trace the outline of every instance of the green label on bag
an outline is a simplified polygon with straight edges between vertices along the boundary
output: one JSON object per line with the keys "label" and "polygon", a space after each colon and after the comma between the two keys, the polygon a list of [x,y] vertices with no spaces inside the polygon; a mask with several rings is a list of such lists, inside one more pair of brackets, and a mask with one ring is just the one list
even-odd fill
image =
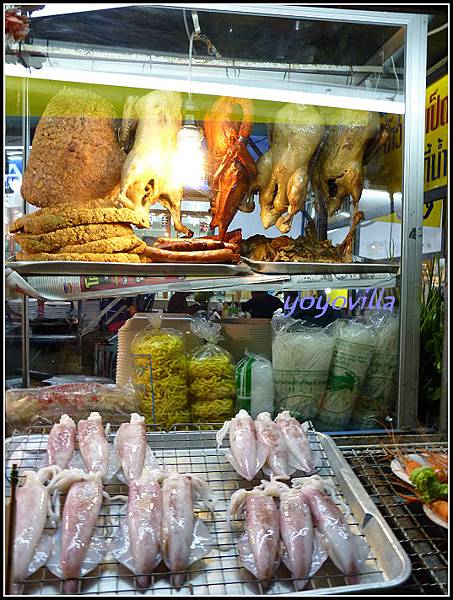
{"label": "green label on bag", "polygon": [[236,369],[237,402],[237,410],[246,409],[249,413],[251,410],[251,397],[252,375],[252,367],[255,361],[254,357],[248,357],[239,362]]}

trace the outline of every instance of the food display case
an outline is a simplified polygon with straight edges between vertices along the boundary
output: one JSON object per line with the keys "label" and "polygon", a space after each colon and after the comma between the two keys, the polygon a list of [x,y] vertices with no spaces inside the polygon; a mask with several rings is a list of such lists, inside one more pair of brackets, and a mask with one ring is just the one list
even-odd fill
{"label": "food display case", "polygon": [[[73,398],[74,420],[99,412],[113,423],[107,442],[114,442],[118,426],[136,411],[146,416],[146,438],[160,467],[204,477],[218,499],[216,512],[200,513],[209,526],[213,548],[208,554],[199,529],[197,558],[182,588],[169,557],[146,584],[146,594],[316,594],[375,591],[401,586],[411,575],[410,551],[418,552],[417,543],[393,533],[400,510],[384,499],[376,510],[376,495],[360,471],[365,463],[374,466],[382,446],[361,446],[364,434],[410,431],[417,427],[423,202],[423,163],[427,16],[417,14],[275,4],[118,4],[110,5],[49,5],[31,11],[31,37],[6,42],[6,146],[22,152],[22,170],[14,182],[8,215],[6,283],[9,294],[22,293],[22,388],[30,393],[27,417],[43,417],[25,430],[17,416],[21,395],[10,393],[7,469],[39,469],[45,465],[52,422],[72,405],[65,390],[33,392],[30,355],[30,302],[72,301],[81,315],[89,301],[104,299],[108,304],[75,334],[82,355],[84,333],[94,331],[109,310],[118,317],[121,299],[147,294],[165,307],[169,293],[211,294],[204,313],[211,317],[203,327],[188,315],[137,313],[117,332],[115,389],[98,382],[81,383]],[[337,560],[300,577],[280,566],[269,580],[245,563],[229,513],[232,492],[260,485],[257,472],[245,482],[236,463],[219,444],[218,428],[247,404],[240,404],[255,355],[273,372],[276,394],[272,412],[288,411],[308,428],[304,433],[316,463],[316,475],[336,490],[335,503],[344,510],[357,547],[366,545],[366,554],[354,565],[359,577],[339,574]],[[95,529],[109,542],[109,554],[73,579],[62,575],[55,552],[48,570],[39,565],[23,587],[26,593],[125,595],[138,592],[139,569],[132,570],[117,542],[124,533],[121,505],[103,506]],[[247,318],[245,301],[254,291],[280,295],[282,308],[274,318]],[[425,559],[426,577],[445,592],[444,565]],[[110,474],[104,489],[112,496],[127,493],[127,476]],[[426,444],[444,453],[443,437],[430,432]],[[196,402],[212,400],[212,407],[195,415]],[[250,355],[254,357],[242,376],[239,370]],[[227,295],[232,299],[229,316],[224,309]],[[52,416],[52,402],[60,412]]]}

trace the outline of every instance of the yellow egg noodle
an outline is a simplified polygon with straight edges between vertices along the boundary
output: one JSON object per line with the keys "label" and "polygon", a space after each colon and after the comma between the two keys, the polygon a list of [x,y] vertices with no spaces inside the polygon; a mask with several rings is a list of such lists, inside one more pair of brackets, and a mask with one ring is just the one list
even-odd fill
{"label": "yellow egg noodle", "polygon": [[184,351],[184,341],[178,332],[150,328],[146,328],[136,335],[131,345],[131,352],[134,362],[134,381],[142,412],[145,416],[147,423],[157,423],[168,429],[176,423],[183,423],[190,422],[189,391],[187,380],[187,361]]}

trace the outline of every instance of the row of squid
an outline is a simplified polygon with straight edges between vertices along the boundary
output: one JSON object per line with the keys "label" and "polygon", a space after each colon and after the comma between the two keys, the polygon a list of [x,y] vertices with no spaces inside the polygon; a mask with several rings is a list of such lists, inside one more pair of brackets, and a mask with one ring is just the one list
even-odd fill
{"label": "row of squid", "polygon": [[[207,180],[210,190],[211,229],[218,227],[220,240],[224,240],[227,230],[237,211],[250,212],[254,210],[254,195],[258,192],[262,222],[265,229],[274,225],[283,233],[289,233],[295,214],[304,209],[309,183],[315,193],[317,210],[323,201],[329,217],[338,211],[346,198],[351,197],[356,213],[364,183],[364,168],[376,149],[384,143],[388,136],[388,130],[381,124],[379,115],[372,112],[294,104],[285,104],[275,113],[269,134],[269,150],[255,163],[248,148],[254,123],[254,103],[250,100],[241,98],[219,97],[206,115],[203,122],[207,146]],[[147,211],[150,205],[158,201],[170,210],[176,230],[190,237],[193,233],[181,222],[180,208],[182,197],[182,184],[176,184],[171,172],[171,157],[175,150],[177,133],[181,124],[181,95],[177,92],[154,91],[139,99],[128,98],[125,104],[120,140],[124,150],[130,149],[122,169],[121,188],[118,200],[122,206]]]}
{"label": "row of squid", "polygon": [[[63,580],[64,593],[77,593],[78,581],[97,566],[108,552],[136,576],[137,586],[147,588],[158,565],[163,561],[170,573],[171,585],[177,589],[184,585],[190,565],[210,552],[213,544],[208,527],[196,516],[195,507],[198,500],[213,514],[219,499],[204,479],[194,474],[182,474],[161,467],[148,447],[144,418],[136,414],[119,427],[111,449],[100,414],[93,413],[77,424],[65,414],[49,433],[46,458],[39,471],[24,471],[24,483],[16,490],[16,512],[12,571],[16,594],[21,592],[24,580],[45,565],[54,575]],[[298,470],[311,475],[316,467],[304,428],[285,411],[272,420],[269,413],[262,413],[255,421],[242,409],[216,436],[219,446],[229,429],[230,447],[226,457],[241,476],[251,481],[261,468],[271,479],[249,491],[240,488],[231,496],[228,514],[230,519],[243,517],[243,533],[237,542],[241,564],[259,580],[266,582],[271,579],[281,560],[298,580],[300,590],[330,555],[334,563],[353,583],[367,552],[359,543],[363,540],[350,532],[346,517],[329,497],[332,487],[316,475],[293,480],[291,488],[282,481]],[[124,501],[115,535],[110,535],[108,525],[103,529],[98,525],[104,503],[110,509],[112,501]],[[128,485],[128,495],[110,498],[103,488],[103,483],[110,480],[114,474]],[[102,522],[111,523],[112,514],[108,511]],[[62,512],[60,506],[61,494],[65,494]],[[49,533],[48,519],[55,533]],[[75,450],[77,436],[79,452]]]}

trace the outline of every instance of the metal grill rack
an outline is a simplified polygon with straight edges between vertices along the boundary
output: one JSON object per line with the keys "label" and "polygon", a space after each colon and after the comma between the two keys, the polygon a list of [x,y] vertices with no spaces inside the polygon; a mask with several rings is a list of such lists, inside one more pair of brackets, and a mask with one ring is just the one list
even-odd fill
{"label": "metal grill rack", "polygon": [[[79,581],[78,595],[132,595],[138,593],[148,595],[257,595],[293,594],[298,591],[295,580],[284,566],[280,566],[270,584],[257,581],[239,564],[236,541],[242,531],[241,522],[230,522],[227,516],[229,500],[233,492],[240,487],[250,489],[261,482],[262,473],[254,482],[246,482],[239,477],[225,458],[226,449],[216,449],[215,431],[204,430],[202,426],[183,426],[170,433],[151,426],[148,430],[148,441],[158,461],[169,469],[201,475],[208,481],[219,500],[214,515],[205,510],[195,510],[210,529],[213,545],[208,555],[189,567],[185,586],[177,592],[171,585],[171,575],[162,562],[156,570],[148,590],[138,592],[134,575],[107,553],[103,562]],[[395,554],[385,560],[376,554],[383,545],[391,552],[391,538],[386,538],[379,528],[379,520],[375,516],[371,525],[366,520],[373,515],[359,512],[352,504],[355,492],[337,478],[341,467],[332,465],[334,444],[330,445],[329,457],[326,453],[327,437],[317,433],[311,428],[308,432],[311,447],[318,465],[318,475],[333,478],[340,498],[351,507],[350,525],[353,532],[366,538],[370,548],[369,556],[360,573],[359,584],[351,586],[329,559],[318,573],[308,581],[303,593],[308,595],[356,591],[390,587],[394,580],[397,584],[409,574],[403,555]],[[31,427],[27,436],[14,436],[7,441],[7,468],[14,462],[18,463],[19,475],[27,468],[38,469],[45,454],[49,427]],[[63,583],[44,567],[25,581],[23,593],[35,595],[57,595],[63,593]],[[110,517],[104,508],[97,525],[107,541],[115,536],[118,529],[122,502],[116,501],[110,505]],[[103,486],[110,495],[127,494],[127,486],[115,478]],[[403,573],[386,572],[386,563],[402,565]],[[112,441],[117,428],[112,428],[109,436]],[[365,497],[361,502],[364,507],[369,500]]]}
{"label": "metal grill rack", "polygon": [[[406,493],[397,484],[398,480],[391,470],[382,446],[377,445],[357,446],[352,447],[340,446],[340,450],[383,516],[411,560],[412,570],[409,579],[397,589],[392,590],[392,594],[431,595],[448,594],[448,531],[431,521],[425,514],[420,503],[408,503],[398,496],[398,492]],[[406,454],[419,452],[427,447],[426,442],[416,443],[397,443],[397,448]],[[429,442],[428,447],[432,450],[448,450],[447,442]]]}

